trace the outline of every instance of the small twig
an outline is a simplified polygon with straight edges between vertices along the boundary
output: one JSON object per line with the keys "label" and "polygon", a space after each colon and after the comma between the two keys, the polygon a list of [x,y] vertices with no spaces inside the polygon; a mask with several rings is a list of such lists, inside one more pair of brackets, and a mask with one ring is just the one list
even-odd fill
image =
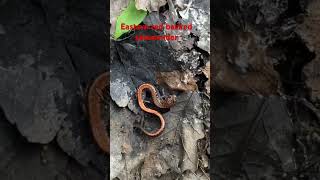
{"label": "small twig", "polygon": [[210,180],[210,178],[205,172],[201,166],[200,165],[200,170],[201,170],[208,180]]}

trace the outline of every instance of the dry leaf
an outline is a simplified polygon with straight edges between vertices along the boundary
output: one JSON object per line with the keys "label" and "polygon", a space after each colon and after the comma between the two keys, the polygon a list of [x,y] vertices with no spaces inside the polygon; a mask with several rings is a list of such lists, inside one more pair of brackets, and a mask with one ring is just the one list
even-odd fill
{"label": "dry leaf", "polygon": [[156,76],[158,84],[163,84],[167,86],[171,89],[173,90],[184,91],[195,91],[198,89],[197,86],[196,81],[194,78],[194,76],[190,71],[186,72],[173,71],[171,72],[158,72]]}
{"label": "dry leaf", "polygon": [[142,10],[151,12],[154,11],[158,11],[160,7],[165,5],[168,2],[165,0],[136,0],[136,7],[138,10]]}
{"label": "dry leaf", "polygon": [[205,137],[203,123],[196,118],[193,118],[193,122],[189,123],[183,123],[182,126],[182,141],[184,150],[183,157],[183,161],[181,167],[182,172],[189,170],[193,172],[195,172],[198,168],[198,149],[197,144],[198,140],[203,138]]}
{"label": "dry leaf", "polygon": [[166,174],[169,169],[169,167],[164,160],[160,159],[158,155],[154,154],[149,155],[151,156],[146,157],[143,164],[141,168],[141,179],[157,179],[154,177],[159,177],[164,174]]}

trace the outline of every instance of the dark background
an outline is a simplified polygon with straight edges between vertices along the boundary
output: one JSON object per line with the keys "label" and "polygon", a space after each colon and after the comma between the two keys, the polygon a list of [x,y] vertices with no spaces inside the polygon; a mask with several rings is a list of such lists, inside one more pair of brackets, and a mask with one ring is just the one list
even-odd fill
{"label": "dark background", "polygon": [[[1,0],[0,5],[0,24],[1,28],[0,43],[0,95],[0,105],[1,109],[0,118],[0,180],[13,179],[44,179],[61,180],[72,179],[76,180],[103,179],[108,172],[107,164],[108,160],[94,143],[86,116],[82,107],[85,103],[84,95],[87,87],[94,78],[109,67],[107,49],[108,30],[107,26],[108,16],[107,3],[103,1],[65,0],[52,1],[40,0],[14,1]],[[65,114],[65,120],[42,121],[41,114],[37,119],[29,114],[30,111],[46,112],[48,114]],[[45,95],[52,93],[51,99],[46,99]]]}

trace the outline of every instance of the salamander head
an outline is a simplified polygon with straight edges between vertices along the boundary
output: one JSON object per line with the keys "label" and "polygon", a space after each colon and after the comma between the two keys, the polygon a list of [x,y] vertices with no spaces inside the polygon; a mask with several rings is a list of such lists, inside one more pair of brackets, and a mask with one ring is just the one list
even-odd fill
{"label": "salamander head", "polygon": [[176,101],[176,95],[170,95],[162,97],[162,102],[165,106],[170,107],[174,105]]}

